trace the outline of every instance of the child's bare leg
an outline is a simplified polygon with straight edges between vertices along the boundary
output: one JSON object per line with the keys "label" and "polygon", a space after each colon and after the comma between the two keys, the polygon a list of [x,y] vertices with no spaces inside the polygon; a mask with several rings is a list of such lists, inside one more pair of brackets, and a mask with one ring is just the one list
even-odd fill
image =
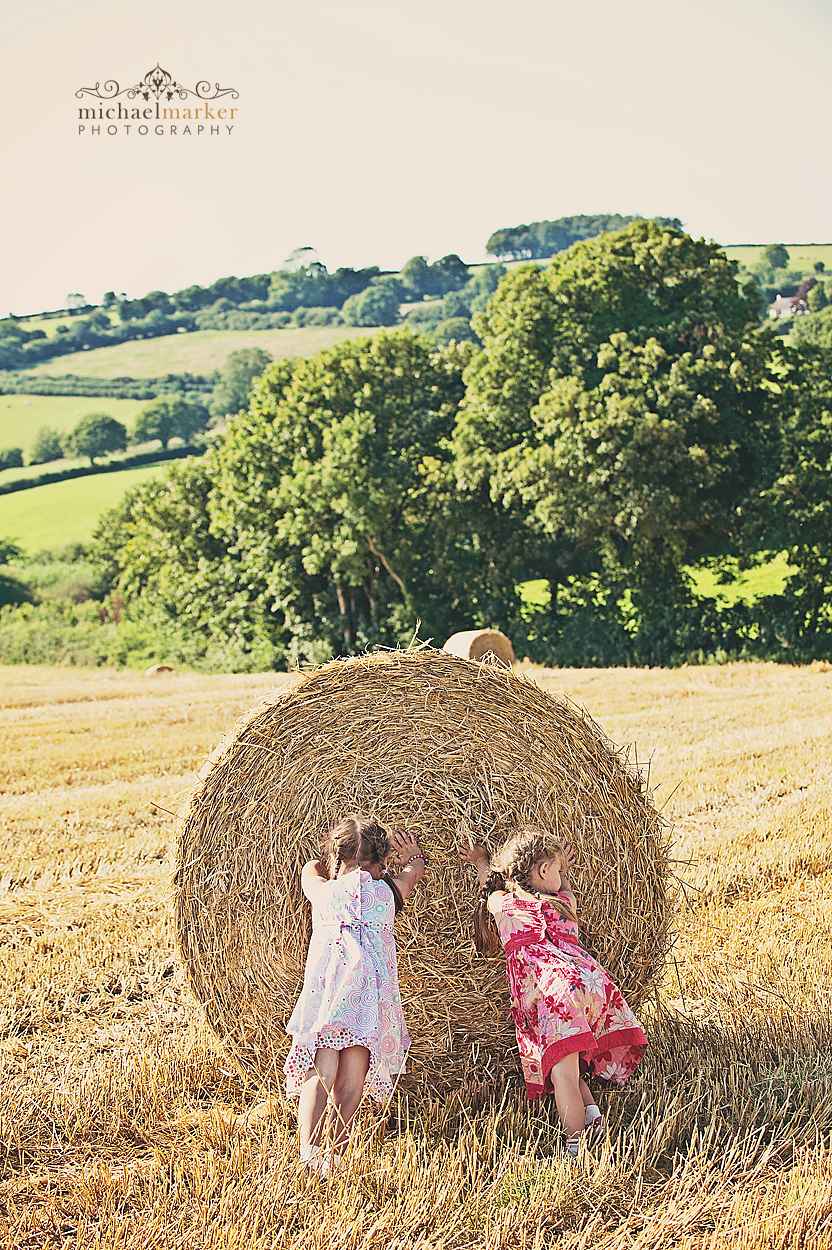
{"label": "child's bare leg", "polygon": [[578,1137],[583,1133],[585,1113],[579,1074],[579,1055],[575,1053],[566,1057],[553,1066],[550,1073],[560,1120],[568,1139]]}
{"label": "child's bare leg", "polygon": [[364,1085],[369,1067],[370,1057],[369,1048],[355,1044],[338,1052],[339,1059],[336,1076],[332,1092],[335,1106],[333,1114],[335,1121],[332,1127],[334,1149],[343,1146],[347,1139],[350,1125],[360,1105],[364,1091]]}
{"label": "child's bare leg", "polygon": [[595,1105],[595,1098],[583,1078],[579,1079],[579,1087],[584,1107]]}
{"label": "child's bare leg", "polygon": [[298,1113],[299,1117],[300,1143],[302,1151],[320,1142],[321,1132],[326,1123],[325,1116],[329,1103],[329,1096],[336,1079],[339,1063],[339,1052],[330,1048],[319,1048],[315,1055],[315,1065],[307,1074],[301,1089]]}

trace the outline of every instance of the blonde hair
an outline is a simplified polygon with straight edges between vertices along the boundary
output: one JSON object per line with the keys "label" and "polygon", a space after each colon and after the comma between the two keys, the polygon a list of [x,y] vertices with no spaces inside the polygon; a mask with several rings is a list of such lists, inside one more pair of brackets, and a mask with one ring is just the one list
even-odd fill
{"label": "blonde hair", "polygon": [[[329,832],[329,860],[330,876],[335,878],[342,864],[356,862],[362,867],[373,866],[386,866],[386,860],[392,849],[389,833],[379,822],[371,818],[364,818],[355,813],[350,813],[332,826]],[[396,914],[403,907],[403,899],[400,890],[393,880],[385,876],[386,882],[393,892]]]}
{"label": "blonde hair", "polygon": [[504,844],[495,858],[493,869],[481,890],[474,918],[474,938],[476,949],[481,953],[493,953],[499,945],[491,914],[488,909],[488,899],[491,893],[518,886],[545,899],[557,910],[563,919],[577,923],[577,917],[573,909],[559,895],[545,894],[535,890],[531,883],[531,871],[538,864],[558,857],[564,865],[566,849],[564,843],[549,831],[536,826],[528,825],[519,828]]}

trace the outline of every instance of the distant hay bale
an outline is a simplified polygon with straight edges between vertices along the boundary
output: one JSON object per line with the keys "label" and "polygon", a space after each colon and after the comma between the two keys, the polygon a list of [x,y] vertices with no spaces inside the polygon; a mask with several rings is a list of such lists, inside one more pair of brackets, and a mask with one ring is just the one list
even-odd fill
{"label": "distant hay bale", "polygon": [[446,653],[468,660],[480,661],[490,653],[502,663],[509,667],[515,662],[515,656],[512,644],[508,637],[499,630],[486,629],[482,630],[463,631],[453,634],[446,642],[443,649]]}
{"label": "distant hay bale", "polygon": [[351,809],[374,815],[388,826],[413,830],[432,862],[396,925],[402,998],[413,1043],[403,1088],[435,1094],[467,1080],[488,1080],[518,1069],[503,957],[476,958],[472,948],[471,919],[478,891],[473,870],[459,863],[456,848],[460,835],[469,835],[497,848],[520,823],[541,822],[575,843],[578,851],[577,883],[583,940],[612,974],[635,1009],[651,996],[664,968],[668,943],[667,856],[663,822],[652,805],[643,780],[589,717],[565,698],[551,695],[495,663],[473,664],[434,650],[413,650],[334,661],[273,693],[242,719],[208,759],[180,815],[176,835],[175,932],[189,982],[216,1036],[245,1070],[277,1081],[288,1044],[284,1030],[302,981],[312,917],[300,888],[300,866],[322,852],[330,823]]}
{"label": "distant hay bale", "polygon": [[152,677],[174,673],[176,671],[173,666],[166,664],[154,664],[144,671],[144,677]]}

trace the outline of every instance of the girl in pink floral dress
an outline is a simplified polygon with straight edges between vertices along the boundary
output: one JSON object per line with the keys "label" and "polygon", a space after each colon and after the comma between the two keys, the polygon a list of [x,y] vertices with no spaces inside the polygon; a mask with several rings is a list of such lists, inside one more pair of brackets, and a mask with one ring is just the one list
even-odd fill
{"label": "girl in pink floral dress", "polygon": [[[395,1076],[403,1070],[410,1040],[402,1014],[393,931],[394,914],[424,874],[427,861],[414,839],[398,831],[388,834],[376,821],[350,814],[331,830],[329,859],[307,862],[301,873],[302,890],[312,905],[313,928],[301,994],[286,1028],[293,1041],[284,1066],[288,1097],[299,1096],[300,1158],[324,1174],[328,1171],[332,1152],[344,1144],[351,1123],[365,1093],[383,1101],[391,1095]],[[404,867],[394,876],[386,874],[386,859],[394,849]]]}
{"label": "girl in pink floral dress", "polygon": [[506,957],[512,1011],[528,1098],[536,1100],[553,1091],[570,1155],[577,1155],[583,1132],[599,1133],[604,1122],[580,1070],[587,1071],[622,1086],[642,1059],[647,1042],[641,1026],[607,972],[579,945],[576,904],[569,873],[574,861],[574,850],[544,830],[528,826],[520,830],[503,846],[494,872],[485,845],[460,848],[461,858],[477,868],[482,890],[475,921],[475,941],[479,952],[493,951],[497,940],[487,916],[493,917]]}

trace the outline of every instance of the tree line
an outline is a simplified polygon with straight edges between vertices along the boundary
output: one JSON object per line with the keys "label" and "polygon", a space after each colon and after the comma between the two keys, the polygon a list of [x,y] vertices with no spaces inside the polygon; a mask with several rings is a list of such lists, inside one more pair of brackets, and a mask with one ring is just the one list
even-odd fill
{"label": "tree line", "polygon": [[[424,255],[412,256],[399,272],[383,271],[376,265],[357,269],[342,266],[332,273],[316,258],[313,248],[298,248],[280,270],[241,278],[226,276],[207,286],[193,285],[170,294],[159,289],[133,300],[107,291],[100,308],[83,307],[84,316],[69,314],[72,324],[59,324],[52,339],[41,329],[27,329],[18,317],[0,320],[0,370],[22,370],[44,360],[90,348],[183,331],[210,329],[246,331],[322,325],[391,326],[399,322],[401,304],[427,302],[424,308],[411,309],[404,318],[416,322],[440,344],[453,338],[476,338],[471,321],[471,312],[480,311],[479,296],[491,294],[495,281],[482,277],[483,266],[468,267],[457,254],[449,254],[430,264]],[[619,214],[576,215],[500,229],[491,234],[485,249],[499,261],[546,259],[581,241],[623,228],[640,219]],[[831,284],[789,269],[788,250],[782,245],[769,245],[752,268],[740,270],[740,280],[755,280],[769,304],[777,292],[791,296],[806,287],[810,312],[821,311],[832,299]],[[658,226],[682,230],[679,218],[659,217],[653,219]]]}
{"label": "tree line", "polygon": [[[760,323],[761,301],[756,285],[738,286],[736,265],[718,247],[656,222],[637,221],[559,254],[548,267],[526,266],[505,274],[473,321],[479,341],[440,345],[407,327],[340,345],[311,359],[275,362],[264,369],[247,410],[236,415],[205,458],[173,464],[163,477],[138,486],[100,522],[93,550],[104,585],[165,634],[171,654],[213,654],[226,667],[260,669],[408,642],[416,627],[439,643],[457,629],[486,624],[504,629],[532,659],[563,664],[668,663],[711,655],[763,655],[801,659],[832,652],[829,592],[832,575],[832,355],[814,344],[792,349]],[[726,572],[751,566],[784,549],[794,570],[784,595],[729,609],[694,596],[690,569],[705,566]],[[549,585],[546,605],[531,612],[519,588],[534,578]]]}
{"label": "tree line", "polygon": [[[486,244],[486,252],[501,261],[533,259],[547,259],[580,241],[595,237],[603,233],[616,231],[641,218],[616,214],[597,214],[593,215],[575,215],[499,229],[490,236]],[[654,221],[659,225],[681,230],[683,225],[678,218],[656,217]]]}

